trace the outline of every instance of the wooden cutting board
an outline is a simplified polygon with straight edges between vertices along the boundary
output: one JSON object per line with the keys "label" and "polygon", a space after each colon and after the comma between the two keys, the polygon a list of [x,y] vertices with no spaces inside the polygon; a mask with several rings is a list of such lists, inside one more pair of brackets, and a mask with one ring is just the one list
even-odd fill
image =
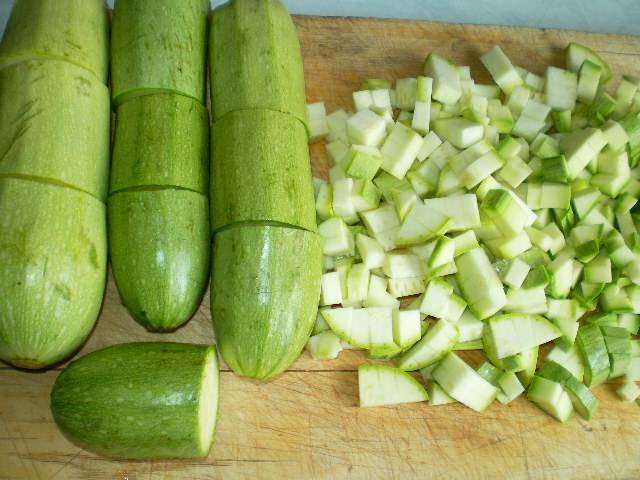
{"label": "wooden cutting board", "polygon": [[[563,426],[522,398],[505,407],[495,402],[483,416],[458,405],[430,407],[425,404],[369,409],[358,408],[356,367],[366,359],[362,352],[346,351],[334,362],[314,362],[305,352],[290,370],[267,384],[237,377],[224,366],[221,376],[221,416],[215,444],[208,459],[170,462],[121,462],[108,460],[82,450],[67,441],[55,427],[49,409],[49,392],[60,369],[39,373],[20,372],[5,366],[0,366],[0,479],[266,479],[415,478],[462,479],[486,478],[507,479],[640,479],[640,405],[619,402],[614,392],[616,386],[610,383],[595,390],[602,403],[595,419],[588,423],[576,416]],[[640,38],[521,28],[469,26],[421,22],[297,17],[296,21],[304,54],[308,101],[324,100],[328,110],[351,107],[351,94],[365,78],[399,78],[420,75],[424,58],[432,50],[460,64],[470,65],[475,80],[486,84],[490,79],[478,60],[480,54],[497,43],[515,63],[541,75],[547,63],[563,66],[563,48],[571,39],[591,46],[611,64],[614,72],[640,75]],[[201,343],[213,341],[207,294],[192,322],[172,335],[149,334],[127,316],[110,277],[103,309],[97,325],[81,354],[119,342],[156,339]],[[312,147],[314,174],[324,176],[327,170],[322,145]]]}

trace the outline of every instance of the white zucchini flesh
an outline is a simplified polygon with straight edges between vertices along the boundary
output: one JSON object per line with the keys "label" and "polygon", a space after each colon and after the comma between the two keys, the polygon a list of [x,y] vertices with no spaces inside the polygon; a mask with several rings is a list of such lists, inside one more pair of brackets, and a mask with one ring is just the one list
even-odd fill
{"label": "white zucchini flesh", "polygon": [[428,401],[428,395],[423,386],[414,378],[409,374],[399,369],[383,365],[373,364],[364,364],[359,367],[358,372],[358,379],[360,407],[369,407]]}

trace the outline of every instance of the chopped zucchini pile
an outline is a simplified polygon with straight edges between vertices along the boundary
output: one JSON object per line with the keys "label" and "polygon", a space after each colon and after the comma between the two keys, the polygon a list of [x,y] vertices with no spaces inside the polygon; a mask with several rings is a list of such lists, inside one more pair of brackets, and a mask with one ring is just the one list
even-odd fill
{"label": "chopped zucchini pile", "polygon": [[[636,401],[640,395],[640,352],[638,336],[640,325],[640,165],[640,78],[624,75],[612,93],[603,86],[613,76],[606,62],[589,48],[572,42],[567,48],[565,69],[550,65],[541,76],[513,64],[498,46],[480,57],[496,84],[482,85],[472,80],[469,67],[459,66],[434,53],[426,57],[423,75],[394,81],[367,79],[353,95],[355,113],[338,110],[327,115],[323,102],[307,105],[312,141],[325,141],[330,164],[329,181],[315,179],[318,230],[324,241],[324,268],[319,316],[307,348],[314,359],[334,359],[344,348],[368,349],[370,358],[391,360],[396,366],[360,367],[360,404],[366,406],[426,401],[434,405],[459,402],[481,413],[496,399],[506,404],[523,394],[543,410],[564,423],[575,411],[590,420],[599,403],[590,389],[612,378],[622,378],[618,394],[625,401]],[[465,350],[482,350],[487,361],[475,369],[457,354]],[[420,370],[427,384],[423,389],[408,372]],[[541,345],[554,345],[544,359]]]}

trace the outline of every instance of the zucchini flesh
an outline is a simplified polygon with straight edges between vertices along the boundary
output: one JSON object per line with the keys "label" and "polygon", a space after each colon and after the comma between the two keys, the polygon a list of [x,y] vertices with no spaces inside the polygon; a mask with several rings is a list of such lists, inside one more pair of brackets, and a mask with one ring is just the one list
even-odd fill
{"label": "zucchini flesh", "polygon": [[111,40],[111,65],[112,97],[115,104],[119,105],[135,96],[161,92],[172,92],[191,97],[203,104],[205,103],[205,65],[207,34],[207,18],[209,7],[209,0],[182,0],[178,2],[171,0],[121,0],[116,3],[113,16]]}
{"label": "zucchini flesh", "polygon": [[154,459],[206,457],[211,446],[217,419],[219,378],[216,347],[171,343],[149,342],[116,345],[89,354],[69,364],[56,380],[51,396],[51,408],[56,423],[65,435],[82,448],[110,457],[147,460]]}
{"label": "zucchini flesh", "polygon": [[109,39],[109,21],[107,9],[104,0],[20,0],[15,2],[0,44],[0,67],[30,58],[63,60],[77,65],[89,71],[102,83],[107,84],[109,57],[108,51]]}
{"label": "zucchini flesh", "polygon": [[11,212],[0,216],[0,263],[2,270],[0,283],[0,358],[8,363],[25,368],[42,368],[62,360],[78,348],[90,333],[100,310],[107,272],[106,213],[104,204],[92,197],[76,190],[23,179],[0,177],[0,212]]}
{"label": "zucchini flesh", "polygon": [[358,367],[358,375],[360,407],[368,407],[427,401],[429,397],[423,386],[415,379],[410,375],[399,369],[383,365],[365,364]]}

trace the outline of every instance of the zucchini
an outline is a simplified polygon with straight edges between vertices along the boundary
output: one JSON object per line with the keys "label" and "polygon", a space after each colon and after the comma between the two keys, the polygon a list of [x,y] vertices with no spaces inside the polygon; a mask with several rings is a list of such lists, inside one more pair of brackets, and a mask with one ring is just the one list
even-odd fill
{"label": "zucchini", "polygon": [[77,445],[93,452],[111,457],[133,459],[187,458],[207,456],[212,443],[217,419],[219,372],[215,346],[152,342],[115,345],[89,354],[69,364],[57,378],[51,394],[51,408],[55,422],[63,433]]}
{"label": "zucchini", "polygon": [[[28,59],[56,59],[75,64],[91,72],[100,81],[106,84],[108,75],[108,46],[109,24],[108,13],[104,0],[17,0],[14,5],[0,44],[0,67]],[[21,86],[29,85],[25,81]]]}
{"label": "zucchini", "polygon": [[118,0],[114,9],[111,40],[111,63],[112,97],[115,104],[119,105],[133,97],[154,92],[172,92],[191,97],[203,104],[205,103],[205,67],[209,0]]}
{"label": "zucchini", "polygon": [[81,190],[101,200],[106,198],[108,181],[110,129],[110,109],[108,88],[86,70],[73,64],[61,61],[39,60],[27,60],[0,69],[0,91],[2,95],[0,106],[0,176],[16,176],[37,179]]}
{"label": "zucchini", "polygon": [[191,317],[199,305],[208,283],[210,246],[208,201],[205,196],[192,191],[176,189],[162,189],[147,191],[122,191],[111,196],[108,203],[109,221],[109,246],[113,273],[122,301],[132,316],[149,331],[171,331],[183,324]]}
{"label": "zucchini", "polygon": [[322,267],[322,243],[319,235],[299,229],[276,226],[243,224],[219,232],[214,236],[211,297],[211,311],[219,348],[226,363],[238,374],[263,379],[273,377],[287,368],[299,355],[306,343],[315,321],[319,298]]}
{"label": "zucchini", "polygon": [[268,109],[291,114],[303,122],[308,129],[303,67],[300,48],[295,27],[284,5],[278,0],[234,0],[214,9],[210,32],[210,64],[213,120],[217,121],[227,113],[239,110]]}
{"label": "zucchini", "polygon": [[215,122],[212,129],[211,198],[212,226],[214,231],[233,223],[248,221],[266,221],[299,227],[316,232],[316,216],[306,133],[302,124],[289,114],[266,110],[257,109],[232,112]]}
{"label": "zucchini", "polygon": [[205,107],[192,99],[183,96],[171,94],[157,94],[134,98],[118,107],[113,156],[111,168],[110,193],[134,187],[150,186],[159,187],[179,187],[203,194],[208,195],[209,172],[208,129],[208,113]]}
{"label": "zucchini", "polygon": [[0,178],[0,293],[0,359],[19,367],[28,368],[42,368],[64,359],[82,344],[91,331],[100,309],[106,278],[107,255],[105,205],[93,197],[76,190],[20,178]]}

